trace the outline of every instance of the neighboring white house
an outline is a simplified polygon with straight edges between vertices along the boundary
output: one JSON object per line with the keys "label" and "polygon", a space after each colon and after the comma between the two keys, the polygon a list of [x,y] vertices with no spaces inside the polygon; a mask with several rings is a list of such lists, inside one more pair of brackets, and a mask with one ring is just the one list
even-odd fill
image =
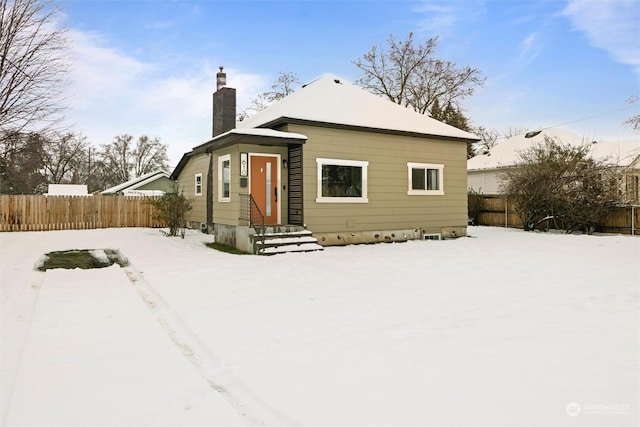
{"label": "neighboring white house", "polygon": [[558,143],[576,146],[589,145],[591,154],[594,158],[608,162],[615,170],[620,183],[620,190],[626,193],[628,200],[637,202],[640,196],[638,182],[640,178],[640,139],[620,141],[596,141],[563,129],[549,128],[527,138],[528,133],[514,136],[495,146],[487,152],[476,156],[467,161],[467,175],[468,189],[487,195],[497,195],[502,194],[502,181],[501,176],[504,169],[515,165],[521,153],[533,146],[544,143],[546,137]]}
{"label": "neighboring white house", "polygon": [[44,195],[53,196],[88,196],[88,190],[87,185],[73,184],[48,184],[48,192]]}
{"label": "neighboring white house", "polygon": [[146,174],[110,188],[103,191],[99,194],[106,195],[144,196],[160,196],[171,190],[172,186],[174,183],[170,178],[170,173],[164,170],[156,170],[156,171]]}

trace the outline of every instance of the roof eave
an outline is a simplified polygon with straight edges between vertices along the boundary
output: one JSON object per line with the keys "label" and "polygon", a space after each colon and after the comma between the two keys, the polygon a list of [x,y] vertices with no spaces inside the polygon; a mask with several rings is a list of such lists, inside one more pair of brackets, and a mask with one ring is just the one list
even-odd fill
{"label": "roof eave", "polygon": [[427,137],[435,139],[450,140],[456,140],[462,142],[473,142],[480,141],[480,138],[466,138],[426,133],[380,128],[353,125],[336,123],[310,120],[283,116],[260,125],[261,128],[276,128],[283,125],[290,124],[306,125],[311,126],[330,128],[361,131],[393,135],[397,135],[419,137],[423,138]]}
{"label": "roof eave", "polygon": [[228,133],[212,139],[198,146],[194,147],[192,153],[209,153],[213,151],[231,146],[238,143],[243,143],[267,146],[287,146],[293,143],[298,144],[303,144],[307,141],[298,137],[293,137],[291,138],[248,134]]}

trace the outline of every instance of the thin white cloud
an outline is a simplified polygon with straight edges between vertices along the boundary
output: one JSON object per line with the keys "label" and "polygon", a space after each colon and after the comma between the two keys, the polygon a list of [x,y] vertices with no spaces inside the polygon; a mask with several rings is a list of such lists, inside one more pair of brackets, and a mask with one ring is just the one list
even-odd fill
{"label": "thin white cloud", "polygon": [[632,65],[640,74],[640,3],[636,0],[585,1],[581,0],[569,0],[563,14],[568,17],[575,29],[585,33],[589,41],[593,46],[606,50],[614,60],[623,64]]}
{"label": "thin white cloud", "polygon": [[[165,68],[165,64],[153,64],[140,61],[122,52],[107,46],[107,41],[96,34],[71,30],[74,64],[71,70],[71,83],[70,92],[71,108],[66,117],[74,130],[83,133],[96,145],[110,143],[118,134],[127,133],[137,137],[144,134],[159,138],[169,146],[169,155],[171,163],[175,164],[184,152],[203,142],[211,136],[212,93],[215,89],[215,76],[219,68],[202,59],[194,60],[191,67],[177,71]],[[238,88],[238,111],[250,104],[252,98],[267,86],[267,77],[248,73],[230,67],[225,69],[229,86]]]}
{"label": "thin white cloud", "polygon": [[459,26],[475,17],[477,12],[482,9],[483,1],[477,0],[473,1],[469,0],[454,0],[446,2],[439,0],[425,0],[412,10],[415,12],[424,15],[419,24],[419,31],[429,33],[430,35],[449,36],[455,32]]}
{"label": "thin white cloud", "polygon": [[525,38],[520,44],[520,64],[528,64],[535,60],[539,55],[541,51],[538,34],[534,32]]}

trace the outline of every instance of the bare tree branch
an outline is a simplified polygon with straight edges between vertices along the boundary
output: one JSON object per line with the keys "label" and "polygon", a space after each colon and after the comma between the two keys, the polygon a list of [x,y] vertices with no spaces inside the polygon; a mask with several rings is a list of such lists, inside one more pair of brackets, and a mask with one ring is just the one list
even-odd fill
{"label": "bare tree branch", "polygon": [[434,58],[433,54],[437,46],[438,37],[430,38],[422,45],[414,43],[413,33],[410,33],[405,41],[397,41],[392,34],[387,40],[387,51],[379,46],[374,46],[360,58],[352,62],[363,74],[355,83],[377,95],[386,97],[393,102],[413,109],[422,114],[427,114],[437,98],[444,105],[450,104],[461,110],[460,101],[474,93],[476,87],[483,87],[485,79],[479,69],[467,66],[459,69],[454,62]]}
{"label": "bare tree branch", "polygon": [[20,132],[27,129],[39,132],[59,122],[62,118],[61,114],[64,109],[63,91],[67,83],[66,74],[69,66],[68,43],[65,30],[58,27],[56,20],[57,9],[51,0],[0,0],[0,132]]}
{"label": "bare tree branch", "polygon": [[291,72],[280,72],[277,79],[272,85],[270,90],[262,93],[252,100],[252,105],[238,114],[238,120],[242,120],[268,107],[270,104],[283,98],[294,92],[296,86],[300,86],[300,81],[297,75]]}
{"label": "bare tree branch", "polygon": [[78,134],[68,133],[64,134],[56,133],[52,137],[46,138],[43,148],[44,169],[49,183],[58,184],[64,183],[79,184],[84,184],[86,179],[84,172],[87,168],[88,144],[86,138]]}

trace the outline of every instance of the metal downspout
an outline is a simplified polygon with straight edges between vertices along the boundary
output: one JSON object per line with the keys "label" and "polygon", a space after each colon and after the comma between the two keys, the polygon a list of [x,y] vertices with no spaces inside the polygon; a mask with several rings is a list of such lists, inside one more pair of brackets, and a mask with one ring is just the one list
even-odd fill
{"label": "metal downspout", "polygon": [[213,225],[213,157],[211,152],[209,152],[209,164],[207,176],[206,210],[207,233],[212,231]]}

